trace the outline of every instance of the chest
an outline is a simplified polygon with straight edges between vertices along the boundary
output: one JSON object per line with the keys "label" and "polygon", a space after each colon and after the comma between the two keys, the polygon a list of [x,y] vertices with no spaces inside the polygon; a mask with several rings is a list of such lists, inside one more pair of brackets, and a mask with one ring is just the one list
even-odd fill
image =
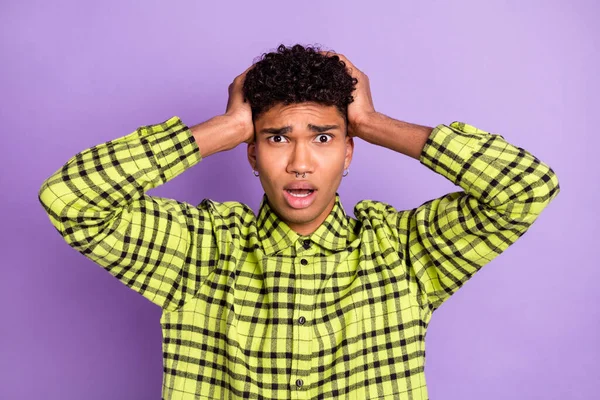
{"label": "chest", "polygon": [[203,327],[209,326],[223,335],[236,340],[244,347],[256,347],[250,340],[281,339],[302,336],[307,338],[336,336],[351,331],[353,336],[376,328],[382,330],[420,328],[421,321],[425,318],[417,293],[418,288],[397,254],[390,250],[363,247],[344,252],[329,252],[309,249],[267,256],[259,252],[234,255],[223,260],[207,278],[194,299],[184,306],[182,310],[194,316],[193,323]]}

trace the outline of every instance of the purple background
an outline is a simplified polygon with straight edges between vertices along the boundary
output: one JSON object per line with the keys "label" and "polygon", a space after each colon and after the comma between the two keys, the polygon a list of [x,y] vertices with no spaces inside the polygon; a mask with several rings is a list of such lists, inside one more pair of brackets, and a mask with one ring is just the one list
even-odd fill
{"label": "purple background", "polygon": [[[376,110],[398,119],[431,126],[458,120],[504,136],[511,143],[525,148],[555,169],[562,192],[520,240],[480,272],[434,314],[427,336],[426,375],[431,399],[590,399],[600,390],[599,341],[598,207],[600,179],[596,155],[600,141],[591,120],[599,111],[597,1],[446,1],[328,2],[104,1],[20,1],[0,2],[1,207],[0,299],[4,312],[0,326],[0,399],[160,399],[162,378],[160,310],[66,245],[51,225],[36,197],[40,183],[78,151],[176,115],[190,126],[225,111],[228,84],[258,56],[282,43],[320,44],[344,54],[370,77]],[[407,156],[357,140],[354,161],[339,191],[348,214],[360,199],[387,201],[400,210],[414,207],[459,188]],[[252,176],[244,144],[229,152],[216,154],[152,193],[198,204],[203,198],[243,201],[256,210],[263,192],[258,180]]]}

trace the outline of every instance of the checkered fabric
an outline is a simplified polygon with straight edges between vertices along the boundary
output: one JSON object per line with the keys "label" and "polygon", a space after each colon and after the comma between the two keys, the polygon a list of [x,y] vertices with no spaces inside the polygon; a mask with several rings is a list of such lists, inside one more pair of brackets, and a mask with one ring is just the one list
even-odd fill
{"label": "checkered fabric", "polygon": [[202,158],[193,135],[177,116],[162,123],[145,126],[128,135],[78,153],[43,183],[38,196],[52,223],[68,244],[162,309],[164,365],[162,399],[428,399],[424,370],[426,330],[433,312],[479,270],[522,236],[559,191],[558,179],[550,167],[525,150],[508,143],[503,137],[460,122],[434,127],[418,161],[463,189],[400,212],[384,202],[364,200],[354,206],[355,219],[346,215],[337,193],[335,206],[322,225],[311,235],[298,235],[277,217],[264,197],[257,216],[245,203],[203,200],[198,206],[144,194],[198,163]]}

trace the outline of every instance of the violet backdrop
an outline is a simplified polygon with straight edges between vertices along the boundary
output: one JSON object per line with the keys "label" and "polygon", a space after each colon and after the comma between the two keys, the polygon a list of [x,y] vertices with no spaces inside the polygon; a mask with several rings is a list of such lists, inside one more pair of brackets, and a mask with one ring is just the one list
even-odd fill
{"label": "violet backdrop", "polygon": [[[526,149],[554,168],[562,191],[523,237],[484,268],[434,314],[427,335],[426,376],[431,399],[594,399],[600,389],[600,303],[598,250],[600,183],[597,153],[600,142],[591,121],[600,108],[597,69],[599,56],[597,15],[600,7],[596,1],[474,1],[251,1],[129,1],[0,1],[0,35],[1,201],[0,303],[6,310],[0,326],[0,399],[160,399],[162,378],[160,310],[68,246],[51,225],[36,197],[42,181],[78,152],[93,145],[128,134],[141,125],[161,122],[175,115],[191,126],[225,111],[228,83],[262,54],[281,44],[318,44],[345,55],[369,76],[376,110],[398,119],[430,126],[459,120],[504,136],[507,141]],[[356,139],[355,157],[339,192],[348,215],[362,198],[380,200],[406,210],[460,188],[404,155]],[[214,156],[150,193],[197,204],[204,198],[242,201],[257,210],[263,192],[258,179],[253,177],[244,146]]]}

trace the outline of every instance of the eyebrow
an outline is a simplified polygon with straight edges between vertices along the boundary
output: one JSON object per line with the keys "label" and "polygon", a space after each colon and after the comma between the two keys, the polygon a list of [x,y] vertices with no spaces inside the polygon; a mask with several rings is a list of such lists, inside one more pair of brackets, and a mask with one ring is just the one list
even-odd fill
{"label": "eyebrow", "polygon": [[[281,135],[292,132],[292,126],[285,126],[280,128],[265,128],[260,131],[260,133],[272,134]],[[307,127],[312,131],[319,133],[325,132],[334,129],[339,129],[339,125],[318,125],[308,124]]]}

